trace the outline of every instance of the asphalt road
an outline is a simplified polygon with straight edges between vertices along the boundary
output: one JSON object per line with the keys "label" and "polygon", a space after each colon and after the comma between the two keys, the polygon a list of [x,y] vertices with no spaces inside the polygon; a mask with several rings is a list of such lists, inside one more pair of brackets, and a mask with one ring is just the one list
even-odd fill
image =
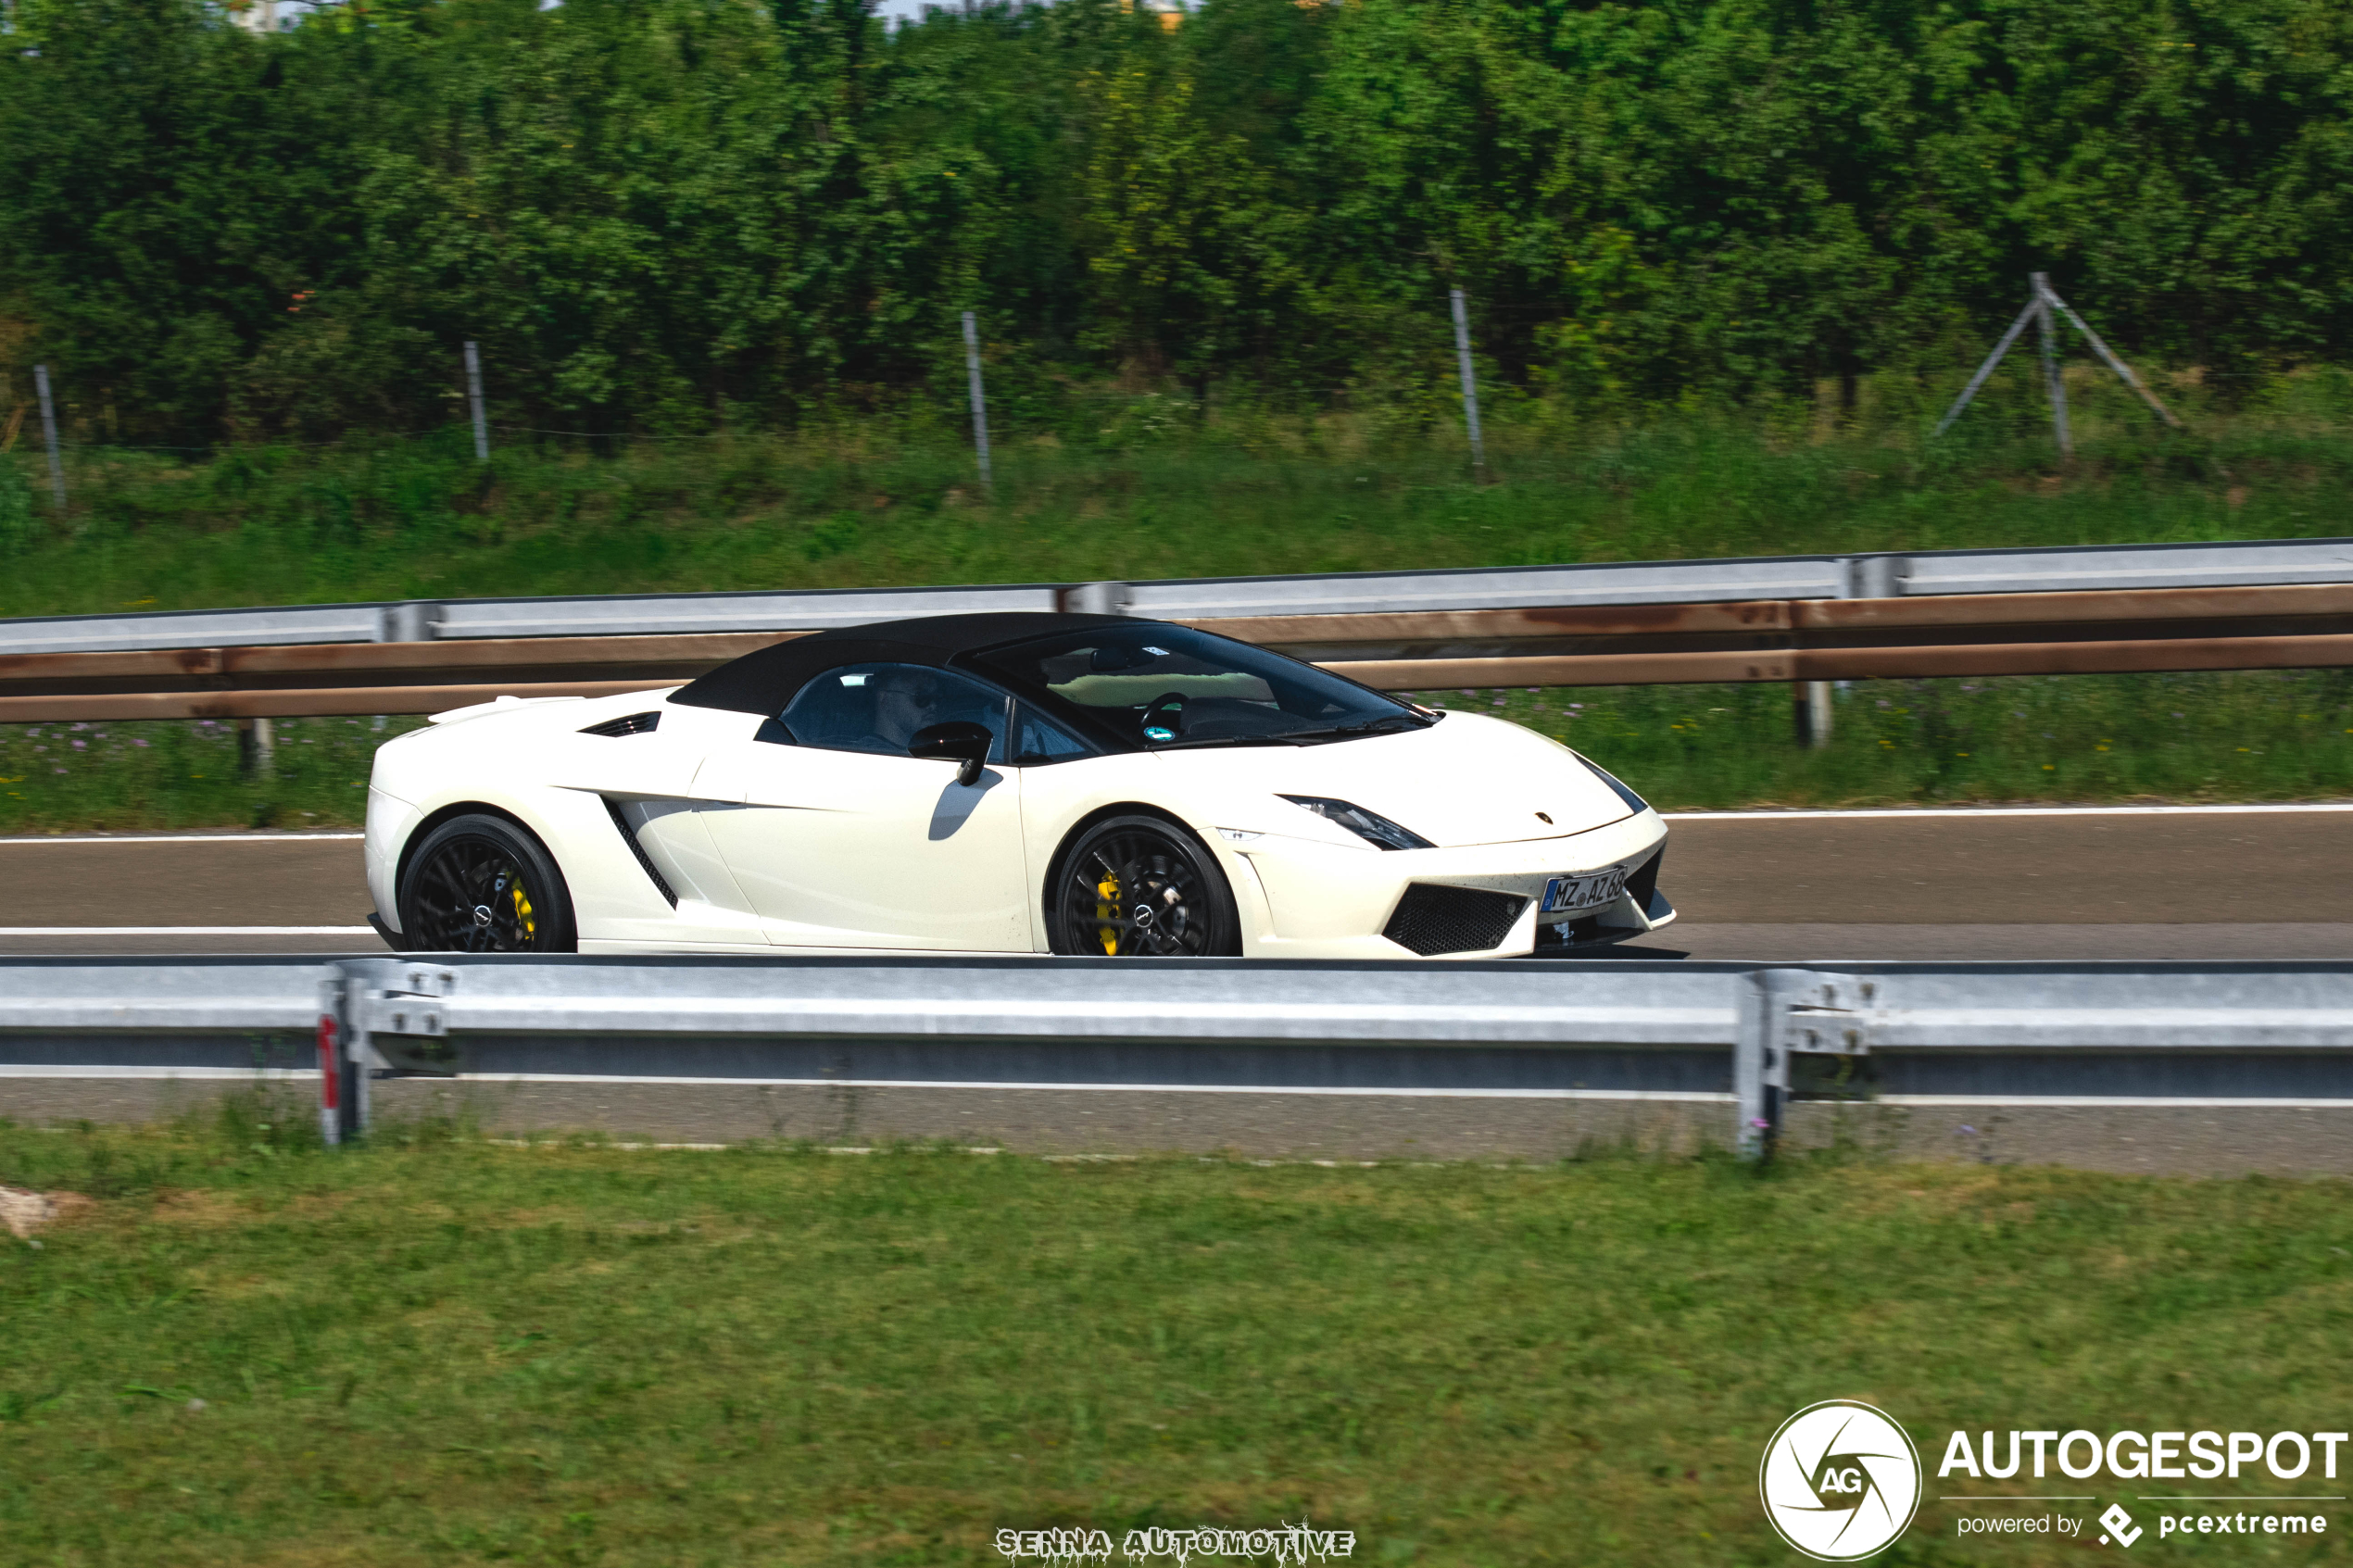
{"label": "asphalt road", "polygon": [[[2353,953],[2353,808],[2340,809],[1737,814],[1676,818],[1662,887],[1683,913],[1677,926],[1623,950],[1765,960],[1861,959],[2342,959]],[[0,953],[376,951],[356,836],[238,834],[0,840]]]}

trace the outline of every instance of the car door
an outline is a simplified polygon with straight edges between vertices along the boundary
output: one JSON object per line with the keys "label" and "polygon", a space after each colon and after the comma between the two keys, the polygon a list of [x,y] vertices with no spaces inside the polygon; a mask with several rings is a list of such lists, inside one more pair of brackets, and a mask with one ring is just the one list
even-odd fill
{"label": "car door", "polygon": [[695,780],[704,823],[772,943],[795,947],[1028,951],[1032,941],[1016,770],[985,766],[973,784],[960,784],[955,761],[911,758],[906,748],[915,731],[951,721],[980,723],[995,737],[989,760],[1001,763],[1009,702],[1004,695],[956,672],[915,665],[864,662],[827,671],[810,682],[752,739],[716,747]]}

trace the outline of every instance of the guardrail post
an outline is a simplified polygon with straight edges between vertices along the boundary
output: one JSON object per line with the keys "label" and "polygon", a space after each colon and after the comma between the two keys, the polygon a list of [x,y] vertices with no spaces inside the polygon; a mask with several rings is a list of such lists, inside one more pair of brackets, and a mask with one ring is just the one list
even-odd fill
{"label": "guardrail post", "polygon": [[1128,583],[1121,582],[1101,582],[1076,584],[1059,590],[1057,594],[1058,608],[1064,613],[1110,615],[1128,614],[1133,592]]}
{"label": "guardrail post", "polygon": [[274,727],[272,720],[265,716],[237,720],[235,725],[239,746],[240,774],[247,779],[274,777],[275,768]]}
{"label": "guardrail post", "polygon": [[411,600],[384,606],[381,608],[376,641],[393,643],[434,640],[436,634],[441,607],[437,601]]}
{"label": "guardrail post", "polygon": [[331,968],[320,985],[316,1039],[320,1073],[320,1125],[322,1141],[331,1146],[342,1144],[349,1128],[350,1108],[346,1029],[345,985],[339,971]]}
{"label": "guardrail post", "polygon": [[1831,682],[1816,680],[1797,683],[1793,696],[1793,727],[1797,745],[1813,749],[1824,748],[1830,745],[1834,724],[1834,715]]}
{"label": "guardrail post", "polygon": [[1891,598],[1903,596],[1910,564],[1907,557],[1897,555],[1868,555],[1848,558],[1844,598]]}
{"label": "guardrail post", "polygon": [[337,984],[346,1024],[345,1034],[346,1057],[349,1064],[348,1124],[353,1135],[364,1135],[372,1123],[371,1083],[374,1072],[386,1064],[372,1045],[367,1009],[362,1005],[367,991],[364,978],[345,972]]}
{"label": "guardrail post", "polygon": [[1770,1159],[1780,1138],[1791,1084],[1787,1041],[1789,1019],[1793,1009],[1818,997],[1823,977],[1805,969],[1765,969],[1745,975],[1738,997],[1734,1081],[1739,1117],[1737,1150],[1745,1160]]}
{"label": "guardrail post", "polygon": [[1780,1128],[1780,1098],[1768,1080],[1776,1060],[1781,1010],[1768,982],[1774,971],[1756,971],[1743,977],[1737,995],[1733,1075],[1738,1121],[1734,1146],[1741,1159],[1753,1161],[1768,1158]]}
{"label": "guardrail post", "polygon": [[[1833,685],[1830,681],[1815,680],[1797,683],[1793,690],[1793,726],[1796,744],[1805,748],[1826,748],[1831,743],[1834,725]],[[1838,598],[1864,597],[1868,592],[1865,582],[1867,566],[1887,558],[1844,558],[1836,583]],[[1837,686],[1843,691],[1847,683],[1840,682]]]}
{"label": "guardrail post", "polygon": [[1749,972],[1739,994],[1734,1079],[1740,1119],[1738,1149],[1744,1160],[1770,1159],[1782,1135],[1786,1106],[1793,1099],[1850,1099],[1873,1098],[1868,1065],[1874,1028],[1870,1010],[1879,983],[1849,975],[1802,969],[1767,969]]}

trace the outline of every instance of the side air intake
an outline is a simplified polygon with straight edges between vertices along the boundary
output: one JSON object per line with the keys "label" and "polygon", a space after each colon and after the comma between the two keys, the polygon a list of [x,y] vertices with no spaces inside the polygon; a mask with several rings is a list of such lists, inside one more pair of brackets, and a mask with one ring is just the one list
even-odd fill
{"label": "side air intake", "polygon": [[1415,883],[1408,887],[1383,930],[1384,936],[1421,957],[1491,949],[1504,942],[1529,901],[1524,897],[1478,889]]}
{"label": "side air intake", "polygon": [[677,896],[650,859],[618,804],[610,797],[603,797],[610,819],[639,865],[666,901],[674,909],[679,901]]}
{"label": "side air intake", "polygon": [[657,709],[624,716],[583,728],[579,733],[616,738],[629,735],[650,733],[657,729],[661,716]]}

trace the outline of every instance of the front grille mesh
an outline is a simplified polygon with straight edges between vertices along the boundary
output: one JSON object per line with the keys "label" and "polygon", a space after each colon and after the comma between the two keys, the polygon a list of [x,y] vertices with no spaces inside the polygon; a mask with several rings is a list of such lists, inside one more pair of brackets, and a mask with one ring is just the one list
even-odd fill
{"label": "front grille mesh", "polygon": [[1477,889],[1436,884],[1410,884],[1383,930],[1383,935],[1421,957],[1491,949],[1504,942],[1529,901],[1525,897]]}

